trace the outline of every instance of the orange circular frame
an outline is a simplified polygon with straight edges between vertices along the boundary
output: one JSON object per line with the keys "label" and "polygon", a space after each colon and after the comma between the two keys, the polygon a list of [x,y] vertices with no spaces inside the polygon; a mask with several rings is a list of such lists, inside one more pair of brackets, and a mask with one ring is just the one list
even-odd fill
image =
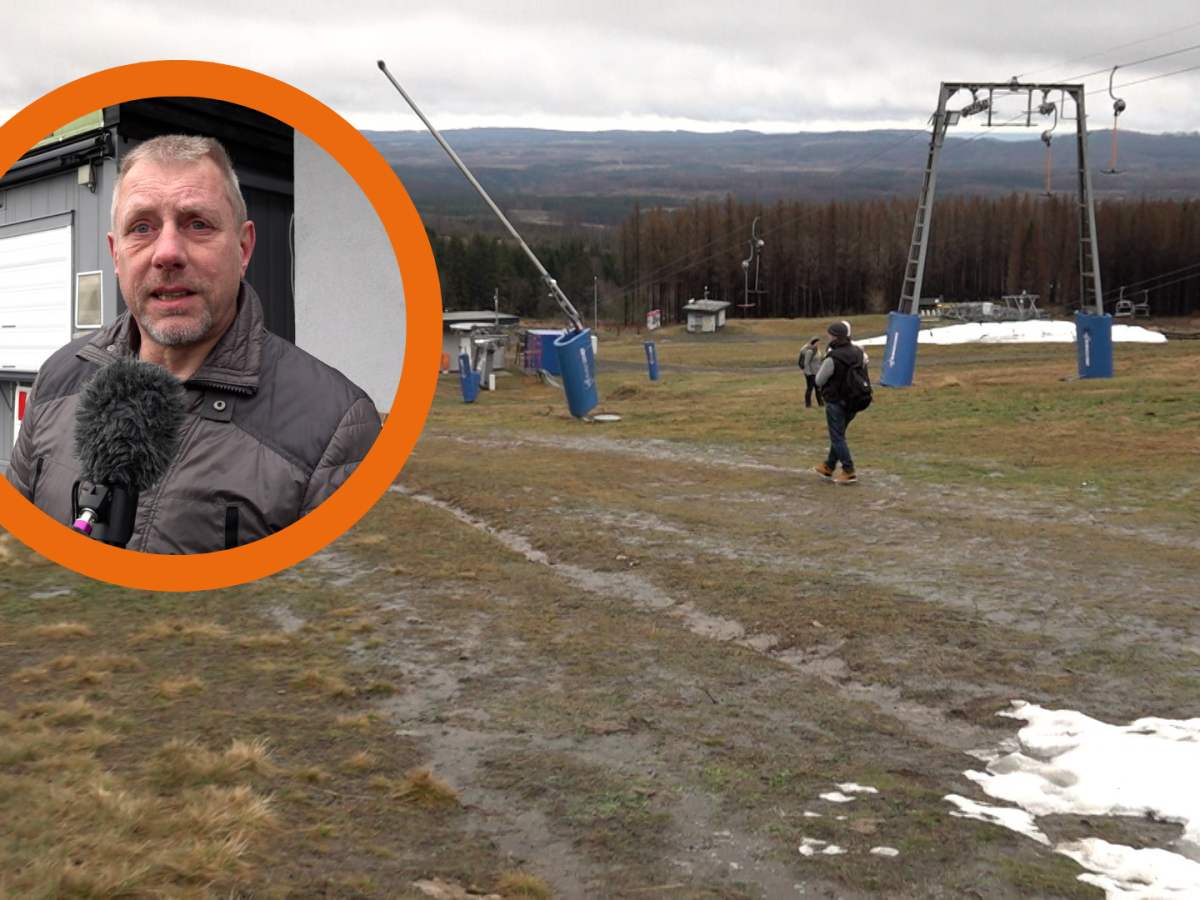
{"label": "orange circular frame", "polygon": [[39,141],[66,123],[109,105],[157,96],[197,96],[249,106],[293,126],[323,147],[351,175],[370,200],[392,243],[403,281],[406,333],[401,383],[390,412],[372,450],[348,481],[317,509],[288,528],[252,544],[211,554],[170,556],[133,552],[104,544],[74,532],[28,503],[6,480],[0,477],[0,525],[40,554],[91,578],[133,588],[170,591],[215,589],[241,584],[273,574],[314,554],[342,534],[363,516],[395,479],[418,438],[431,406],[439,367],[441,324],[441,300],[436,268],[423,225],[407,193],[385,160],[355,128],[325,105],[288,84],[250,70],[207,62],[175,60],[139,63],[105,70],[66,84],[24,108],[0,128],[0,174]]}

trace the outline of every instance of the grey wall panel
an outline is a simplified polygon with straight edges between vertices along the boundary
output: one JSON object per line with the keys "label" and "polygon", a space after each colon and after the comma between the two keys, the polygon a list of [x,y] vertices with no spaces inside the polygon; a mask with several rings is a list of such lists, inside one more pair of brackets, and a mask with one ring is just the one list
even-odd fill
{"label": "grey wall panel", "polygon": [[0,472],[7,474],[7,467],[15,441],[14,428],[14,407],[15,385],[10,382],[0,382]]}
{"label": "grey wall panel", "polygon": [[381,413],[390,411],[397,390],[404,359],[406,332],[405,299],[401,275],[388,235],[365,194],[338,162],[304,134],[296,132],[295,174],[296,224],[296,344],[344,373],[368,393]]}

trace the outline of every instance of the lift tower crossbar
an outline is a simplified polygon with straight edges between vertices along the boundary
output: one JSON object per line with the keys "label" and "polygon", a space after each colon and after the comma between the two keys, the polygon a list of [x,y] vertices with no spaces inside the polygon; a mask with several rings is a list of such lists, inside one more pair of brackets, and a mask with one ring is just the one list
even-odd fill
{"label": "lift tower crossbar", "polygon": [[[937,110],[933,116],[929,153],[915,221],[899,306],[900,311],[918,315],[925,267],[939,159],[948,128],[967,116],[985,114],[987,127],[1015,126],[1028,127],[1035,125],[1034,113],[1045,115],[1045,100],[1035,104],[1035,94],[1045,98],[1052,94],[1072,97],[1075,107],[1079,188],[1078,197],[1080,283],[1080,306],[1085,307],[1092,300],[1097,315],[1103,315],[1102,290],[1096,241],[1095,212],[1088,151],[1088,141],[1083,84],[1026,84],[1013,80],[1002,83],[941,83]],[[995,100],[1022,95],[1026,98],[1021,115],[1002,120],[996,119]],[[961,90],[971,91],[972,102],[955,111],[948,108],[951,98]]]}

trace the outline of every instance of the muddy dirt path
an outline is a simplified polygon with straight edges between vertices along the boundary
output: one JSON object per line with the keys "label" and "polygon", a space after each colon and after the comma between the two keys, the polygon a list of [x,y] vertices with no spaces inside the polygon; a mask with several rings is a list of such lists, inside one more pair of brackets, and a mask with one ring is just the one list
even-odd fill
{"label": "muddy dirt path", "polygon": [[[1040,896],[1014,886],[966,837],[958,861],[920,857],[920,844],[900,845],[913,816],[939,817],[928,844],[951,843],[938,829],[955,827],[941,806],[941,794],[971,790],[957,775],[1013,736],[996,714],[1015,699],[1074,708],[1115,721],[1182,710],[1187,691],[1158,688],[1146,680],[1194,662],[1200,643],[1194,628],[1197,536],[1168,525],[1143,526],[1123,508],[1097,506],[1082,483],[1079,496],[1022,498],[999,479],[966,492],[909,483],[880,466],[865,467],[859,485],[837,489],[774,447],[731,457],[726,449],[590,434],[564,439],[522,435],[465,436],[428,429],[387,502],[419,506],[474,534],[471,553],[520,560],[569,597],[573,629],[596,631],[535,641],[504,621],[527,599],[482,572],[378,592],[406,617],[382,654],[408,677],[408,690],[387,707],[400,730],[428,742],[431,763],[469,799],[471,830],[495,843],[513,862],[546,876],[558,897],[657,896],[941,896],[977,883],[982,896]],[[611,804],[653,813],[656,845],[641,854],[613,839],[600,842],[586,817],[602,814],[594,802],[573,810],[543,789],[557,767],[631,791],[612,790]],[[651,473],[620,489],[574,497],[546,486],[553,460],[564,459],[583,472],[612,468]],[[572,649],[579,641],[600,647],[605,629],[615,641],[641,647],[642,671],[623,669],[615,686]],[[872,797],[852,776],[858,771],[887,773],[904,802]],[[594,688],[619,693],[620,699],[586,703],[571,727],[557,719],[566,701]],[[1033,866],[1047,865],[1045,849],[1003,839],[1003,854]],[[698,669],[669,655],[683,641],[697,647]],[[470,615],[445,614],[470,597]],[[317,560],[339,566],[336,547]],[[573,797],[579,781],[562,784],[562,797]]]}

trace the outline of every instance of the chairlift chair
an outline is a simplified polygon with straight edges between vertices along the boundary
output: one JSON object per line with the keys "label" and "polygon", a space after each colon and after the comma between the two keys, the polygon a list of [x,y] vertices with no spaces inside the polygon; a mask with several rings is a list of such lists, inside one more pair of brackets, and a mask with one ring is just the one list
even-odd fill
{"label": "chairlift chair", "polygon": [[1037,110],[1043,115],[1053,115],[1053,121],[1050,128],[1042,133],[1041,138],[1045,145],[1045,196],[1052,197],[1053,193],[1051,187],[1051,144],[1054,131],[1058,123],[1058,104],[1048,100],[1048,90],[1043,95],[1043,101]]}
{"label": "chairlift chair", "polygon": [[1119,115],[1126,109],[1126,103],[1123,99],[1116,97],[1113,91],[1113,78],[1119,66],[1115,66],[1110,73],[1109,88],[1109,94],[1113,101],[1114,116],[1111,139],[1110,166],[1106,173],[1111,175],[1120,174],[1117,168],[1118,124]]}
{"label": "chairlift chair", "polygon": [[1132,301],[1124,298],[1124,292],[1125,288],[1123,285],[1119,290],[1118,298],[1115,304],[1114,313],[1114,317],[1129,317],[1133,315],[1133,309],[1134,305]]}
{"label": "chairlift chair", "polygon": [[[752,236],[749,241],[750,249],[750,255],[741,263],[744,274],[744,302],[738,305],[743,310],[755,307],[757,303],[757,296],[763,292],[759,286],[760,264],[760,256],[764,241],[757,234],[757,225],[760,217],[756,216],[752,223]],[[749,267],[752,260],[755,264],[755,286],[752,292],[749,287]],[[755,301],[751,303],[750,296],[751,292],[755,295]]]}
{"label": "chairlift chair", "polygon": [[1150,318],[1150,312],[1148,298],[1148,290],[1143,290],[1140,294],[1141,299],[1132,304],[1132,314],[1134,318],[1139,317]]}

